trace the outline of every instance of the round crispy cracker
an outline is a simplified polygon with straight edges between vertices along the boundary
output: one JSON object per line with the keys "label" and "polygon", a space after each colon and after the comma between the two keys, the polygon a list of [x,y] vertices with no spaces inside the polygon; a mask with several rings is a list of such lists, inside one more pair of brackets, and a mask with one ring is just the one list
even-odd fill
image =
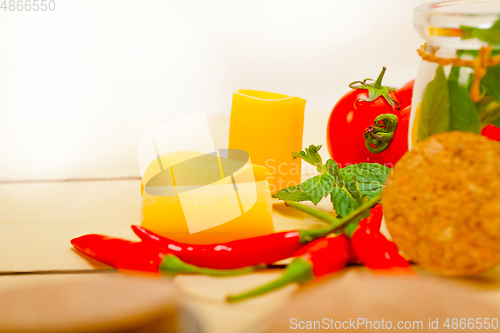
{"label": "round crispy cracker", "polygon": [[472,133],[454,131],[434,135],[421,142],[397,163],[383,193],[383,207],[388,230],[397,246],[412,260],[428,270],[444,275],[463,276],[477,274],[493,268],[500,263],[500,143]]}

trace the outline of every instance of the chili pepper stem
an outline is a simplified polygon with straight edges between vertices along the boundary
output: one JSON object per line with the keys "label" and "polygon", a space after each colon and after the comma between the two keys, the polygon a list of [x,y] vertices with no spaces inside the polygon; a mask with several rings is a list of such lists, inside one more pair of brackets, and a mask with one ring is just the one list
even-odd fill
{"label": "chili pepper stem", "polygon": [[176,256],[172,254],[167,254],[163,259],[159,267],[160,272],[165,273],[169,275],[176,275],[181,273],[192,274],[201,274],[213,276],[227,276],[240,275],[252,272],[256,270],[261,269],[267,267],[267,266],[263,264],[254,266],[249,266],[237,269],[213,269],[195,266],[187,263],[181,260]]}
{"label": "chili pepper stem", "polygon": [[314,278],[313,267],[312,263],[302,258],[297,258],[289,265],[281,277],[265,285],[255,289],[236,295],[231,295],[226,298],[227,302],[234,303],[265,294],[284,287],[285,286],[292,283],[296,283],[303,284],[308,282]]}
{"label": "chili pepper stem", "polygon": [[289,200],[285,200],[285,205],[299,210],[317,218],[327,223],[328,223],[328,227],[325,228],[330,228],[332,224],[336,224],[339,219],[335,218],[328,214],[317,209],[310,207],[304,205],[294,201]]}
{"label": "chili pepper stem", "polygon": [[368,201],[359,206],[358,208],[341,219],[335,218],[328,214],[318,210],[293,201],[288,200],[284,201],[286,205],[294,208],[327,222],[330,226],[320,229],[300,230],[300,242],[305,243],[324,236],[344,226],[369,210],[381,200],[381,194],[378,194]]}

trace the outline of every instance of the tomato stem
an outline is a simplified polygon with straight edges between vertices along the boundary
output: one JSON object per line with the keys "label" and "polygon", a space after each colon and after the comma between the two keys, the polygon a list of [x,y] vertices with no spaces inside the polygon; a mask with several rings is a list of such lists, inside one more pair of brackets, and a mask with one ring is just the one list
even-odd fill
{"label": "tomato stem", "polygon": [[393,114],[383,114],[376,117],[372,125],[368,126],[365,130],[364,134],[365,144],[366,148],[372,153],[380,153],[384,151],[388,148],[394,137],[398,124],[398,117]]}
{"label": "tomato stem", "polygon": [[371,79],[366,79],[363,81],[355,81],[348,85],[353,89],[364,89],[368,90],[368,98],[360,97],[355,101],[354,106],[356,109],[356,103],[360,101],[367,102],[374,102],[377,98],[382,97],[386,100],[389,105],[398,110],[400,109],[400,103],[394,95],[395,89],[386,86],[382,86],[382,82],[385,72],[387,68],[384,66],[375,83],[368,83],[368,81],[374,81]]}
{"label": "tomato stem", "polygon": [[384,66],[376,81],[373,86],[375,87],[373,88],[380,89],[382,86],[382,81],[385,74],[387,68]]}

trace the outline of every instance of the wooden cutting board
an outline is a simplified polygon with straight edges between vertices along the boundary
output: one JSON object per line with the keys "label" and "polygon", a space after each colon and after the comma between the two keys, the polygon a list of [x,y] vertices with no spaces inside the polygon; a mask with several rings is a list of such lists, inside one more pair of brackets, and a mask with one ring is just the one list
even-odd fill
{"label": "wooden cutting board", "polygon": [[45,283],[32,285],[24,288],[17,288],[0,293],[0,332],[163,332],[179,332],[179,311],[176,292],[171,282],[160,278],[146,277],[124,276],[115,273],[111,275],[97,274],[74,277],[55,283]]}
{"label": "wooden cutting board", "polygon": [[[272,318],[274,322],[266,332],[272,333],[289,332],[302,321],[301,326],[306,327],[308,320],[313,325],[326,325],[322,320],[332,321],[355,321],[359,318],[372,322],[384,320],[391,321],[393,331],[399,321],[405,322],[422,321],[422,328],[418,329],[413,328],[406,331],[431,332],[439,332],[448,330],[443,325],[447,318],[452,319],[500,318],[500,310],[497,305],[499,294],[500,269],[472,278],[451,278],[441,277],[412,266],[413,272],[405,272],[371,271],[359,266],[346,269],[323,280],[301,288],[285,308]],[[377,331],[376,327],[361,324],[355,331],[368,332]],[[439,320],[439,329],[429,329],[429,320],[434,321]],[[468,329],[460,329],[462,333]]]}

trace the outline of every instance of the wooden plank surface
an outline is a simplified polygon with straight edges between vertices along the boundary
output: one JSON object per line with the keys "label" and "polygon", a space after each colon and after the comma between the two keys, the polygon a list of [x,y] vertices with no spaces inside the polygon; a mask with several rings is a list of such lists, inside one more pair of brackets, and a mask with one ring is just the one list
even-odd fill
{"label": "wooden plank surface", "polygon": [[[85,181],[0,184],[0,225],[0,273],[17,272],[94,269],[107,267],[97,262],[83,257],[73,251],[69,242],[72,238],[91,233],[96,233],[133,240],[138,240],[129,227],[133,224],[140,224],[141,197],[140,196],[140,180],[131,180],[127,181]],[[298,213],[275,200],[273,218],[277,230],[284,230],[322,226],[321,222],[305,214]],[[320,205],[326,211],[331,211],[330,204],[326,201]]]}
{"label": "wooden plank surface", "polygon": [[135,181],[98,181],[39,183],[0,184],[0,199],[3,203],[0,209],[0,247],[1,251],[0,272],[20,272],[60,270],[73,270],[99,268],[106,267],[94,261],[86,261],[71,249],[70,239],[88,233],[100,233],[112,236],[135,239],[129,225],[138,223],[140,211],[140,181]]}

